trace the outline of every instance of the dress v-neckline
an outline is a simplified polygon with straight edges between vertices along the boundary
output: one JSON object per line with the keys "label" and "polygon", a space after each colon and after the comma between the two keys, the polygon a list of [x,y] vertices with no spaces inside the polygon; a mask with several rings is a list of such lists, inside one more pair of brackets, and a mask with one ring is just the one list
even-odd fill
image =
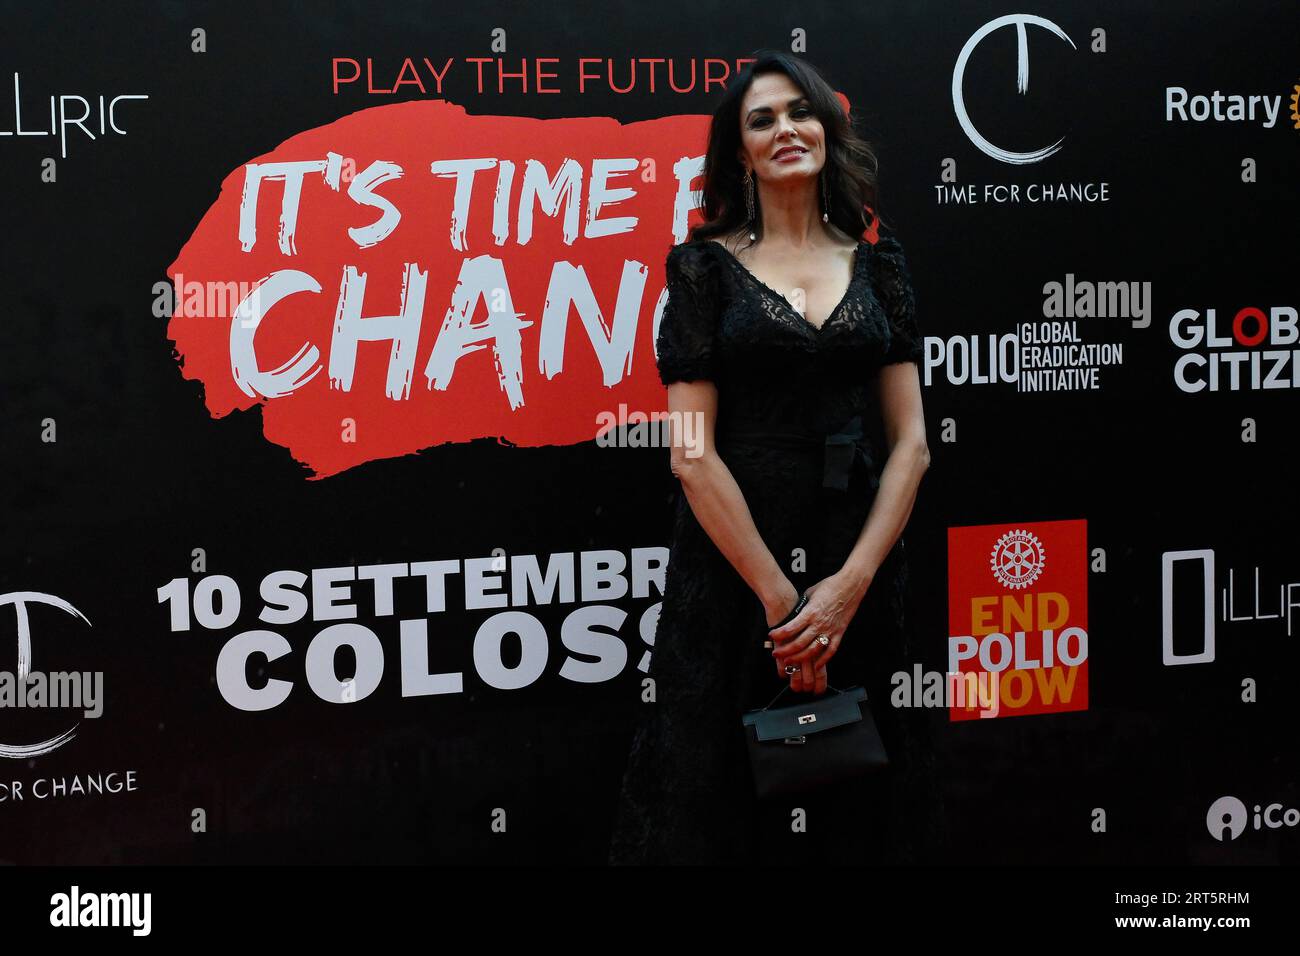
{"label": "dress v-neckline", "polygon": [[864,240],[859,240],[854,248],[852,265],[849,283],[839,301],[820,325],[816,325],[793,306],[787,298],[765,283],[738,259],[724,244],[711,239],[704,240],[719,247],[734,265],[754,282],[758,286],[769,293],[776,299],[792,314],[796,316],[815,334],[820,334],[832,321],[844,307],[853,291],[858,276],[858,272]]}

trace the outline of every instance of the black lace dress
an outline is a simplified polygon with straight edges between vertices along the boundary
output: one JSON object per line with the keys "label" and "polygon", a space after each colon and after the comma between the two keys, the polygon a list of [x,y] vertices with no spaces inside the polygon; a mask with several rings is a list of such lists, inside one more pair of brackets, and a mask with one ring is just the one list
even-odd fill
{"label": "black lace dress", "polygon": [[[610,863],[872,863],[921,861],[943,840],[942,809],[923,710],[890,707],[891,674],[912,668],[913,656],[903,610],[907,569],[901,537],[876,575],[826,672],[834,688],[863,685],[892,763],[888,771],[797,797],[760,801],[755,797],[742,725],[742,712],[766,705],[789,681],[779,678],[770,651],[762,647],[767,627],[762,604],[704,531],[679,488],[663,600],[649,665],[657,699],[641,704],[614,819]],[[715,241],[698,239],[673,247],[666,260],[668,294],[655,340],[661,381],[713,380],[720,394],[714,444],[736,480],[763,540],[799,591],[840,569],[864,527],[887,451],[872,382],[882,364],[918,360],[922,350],[908,268],[898,239],[883,232],[874,244],[860,240],[847,293],[822,326],[816,327]],[[805,832],[791,832],[794,808],[805,810]],[[798,699],[792,690],[777,705]]]}

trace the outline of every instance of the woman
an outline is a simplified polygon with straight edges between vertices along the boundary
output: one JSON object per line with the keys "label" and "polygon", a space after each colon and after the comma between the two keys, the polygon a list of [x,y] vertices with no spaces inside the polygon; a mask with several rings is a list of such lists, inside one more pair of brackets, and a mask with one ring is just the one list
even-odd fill
{"label": "woman", "polygon": [[[938,834],[938,807],[921,711],[910,716],[889,706],[890,674],[910,667],[902,613],[906,571],[901,536],[929,461],[917,368],[921,348],[909,275],[901,246],[866,209],[876,207],[873,153],[856,135],[831,88],[811,66],[784,53],[760,51],[715,110],[704,164],[704,224],[667,255],[668,294],[657,337],[657,364],[672,413],[695,416],[702,434],[689,455],[675,438],[670,463],[681,488],[649,674],[655,681],[654,701],[644,703],[625,772],[610,852],[611,863],[875,862],[911,859]],[[782,687],[811,696],[825,692],[829,679],[837,688],[863,685],[892,763],[888,771],[795,798],[756,800],[742,726],[743,711],[765,706]]]}

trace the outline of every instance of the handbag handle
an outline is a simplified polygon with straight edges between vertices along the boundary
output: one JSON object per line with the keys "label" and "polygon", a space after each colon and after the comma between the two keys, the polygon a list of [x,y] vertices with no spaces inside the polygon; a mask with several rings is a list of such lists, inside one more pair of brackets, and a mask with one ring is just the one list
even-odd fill
{"label": "handbag handle", "polygon": [[[759,710],[765,711],[769,709],[776,701],[780,696],[791,689],[787,683],[772,699],[769,703]],[[828,680],[827,686],[838,693],[844,693],[841,689],[832,685]]]}

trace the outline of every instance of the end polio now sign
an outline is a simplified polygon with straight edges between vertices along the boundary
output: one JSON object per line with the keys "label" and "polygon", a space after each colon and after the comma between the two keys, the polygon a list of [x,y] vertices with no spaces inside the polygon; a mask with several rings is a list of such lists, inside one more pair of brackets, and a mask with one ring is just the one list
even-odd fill
{"label": "end polio now sign", "polygon": [[948,671],[979,690],[958,698],[949,706],[950,721],[978,719],[983,715],[1005,717],[1088,709],[1088,637],[1086,520],[1077,520],[957,527],[948,529],[949,635]]}

